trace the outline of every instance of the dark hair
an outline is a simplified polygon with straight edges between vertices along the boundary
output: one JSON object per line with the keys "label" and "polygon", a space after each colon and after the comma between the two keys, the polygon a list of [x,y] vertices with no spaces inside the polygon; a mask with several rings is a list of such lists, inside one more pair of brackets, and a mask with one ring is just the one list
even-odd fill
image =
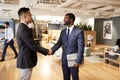
{"label": "dark hair", "polygon": [[70,19],[73,19],[73,23],[75,20],[75,15],[72,13],[68,13],[64,16],[69,16]]}
{"label": "dark hair", "polygon": [[25,13],[29,11],[30,11],[30,9],[25,7],[23,7],[19,9],[18,14],[20,16]]}
{"label": "dark hair", "polygon": [[117,39],[116,44],[117,45],[120,47],[120,39]]}
{"label": "dark hair", "polygon": [[4,22],[4,24],[9,25],[9,22]]}

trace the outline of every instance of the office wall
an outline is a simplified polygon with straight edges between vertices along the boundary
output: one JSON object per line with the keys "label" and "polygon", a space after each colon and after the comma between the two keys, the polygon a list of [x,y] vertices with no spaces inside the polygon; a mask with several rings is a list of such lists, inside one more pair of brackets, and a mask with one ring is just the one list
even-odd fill
{"label": "office wall", "polygon": [[[4,22],[7,22],[5,21],[9,22],[9,26],[13,29],[13,32],[15,32],[15,25],[14,20],[10,19],[0,19],[0,25],[4,25]],[[3,34],[1,34],[1,33],[5,33],[4,32],[4,30],[1,31],[3,32],[0,32],[0,35],[1,38],[1,35],[3,36]]]}
{"label": "office wall", "polygon": [[14,21],[11,19],[5,19],[7,20],[3,19],[0,19],[0,24],[4,24],[4,22],[8,21],[10,25],[11,28],[14,28]]}
{"label": "office wall", "polygon": [[[94,29],[96,32],[96,43],[99,44],[113,45],[115,45],[117,39],[120,38],[120,16],[116,17],[115,17],[104,19],[95,19]],[[112,20],[113,21],[112,34],[112,39],[103,39],[103,22],[105,21],[109,21],[107,20]]]}

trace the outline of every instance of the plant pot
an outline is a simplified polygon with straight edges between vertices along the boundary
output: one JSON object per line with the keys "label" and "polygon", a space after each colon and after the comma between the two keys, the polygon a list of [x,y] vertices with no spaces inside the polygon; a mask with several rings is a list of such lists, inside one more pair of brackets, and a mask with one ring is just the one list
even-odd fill
{"label": "plant pot", "polygon": [[84,54],[85,52],[85,56],[88,56],[86,57],[90,56],[90,47],[85,47]]}

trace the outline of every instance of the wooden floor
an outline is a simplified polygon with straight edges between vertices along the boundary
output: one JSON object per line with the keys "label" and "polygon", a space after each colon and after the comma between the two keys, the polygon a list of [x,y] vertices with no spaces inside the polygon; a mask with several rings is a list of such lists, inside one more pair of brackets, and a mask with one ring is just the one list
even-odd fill
{"label": "wooden floor", "polygon": [[[120,69],[117,67],[113,66],[109,64],[103,63],[105,62],[99,63],[93,63],[87,62],[85,59],[85,63],[84,66],[80,68],[79,77],[80,75],[80,80],[120,80]],[[53,56],[44,56],[38,53],[38,61],[37,65],[33,70],[32,76],[32,80],[63,80],[62,78],[62,74],[61,65],[59,60]],[[6,60],[4,62],[0,62],[0,80],[20,80],[19,77],[19,69],[16,68],[16,59],[13,59],[14,55],[11,49],[8,49],[6,57]]]}

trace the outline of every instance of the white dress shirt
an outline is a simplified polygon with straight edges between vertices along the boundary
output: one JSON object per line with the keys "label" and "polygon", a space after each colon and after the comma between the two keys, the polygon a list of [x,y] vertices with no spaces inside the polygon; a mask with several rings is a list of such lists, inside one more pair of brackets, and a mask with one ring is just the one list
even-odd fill
{"label": "white dress shirt", "polygon": [[13,37],[13,32],[12,28],[8,27],[9,28],[5,28],[5,39],[8,39],[8,41],[12,40],[14,36]]}
{"label": "white dress shirt", "polygon": [[67,27],[66,34],[68,33],[68,28],[70,30],[69,35],[70,35],[73,29],[74,25],[70,26],[72,27]]}

